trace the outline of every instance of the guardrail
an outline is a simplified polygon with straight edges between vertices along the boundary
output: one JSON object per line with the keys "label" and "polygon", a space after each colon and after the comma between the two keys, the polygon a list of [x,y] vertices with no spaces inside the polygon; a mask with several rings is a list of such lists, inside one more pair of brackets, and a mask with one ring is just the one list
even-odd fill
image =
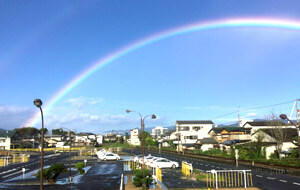
{"label": "guardrail", "polygon": [[17,163],[28,162],[30,157],[30,155],[23,154],[19,155],[21,154],[18,155],[14,154],[9,156],[4,156],[0,158],[0,167],[6,166],[10,164]]}
{"label": "guardrail", "polygon": [[214,188],[218,189],[220,187],[232,187],[230,188],[237,187],[242,187],[246,188],[249,187],[253,187],[253,183],[251,170],[209,170],[211,171],[206,171],[207,187],[210,188]]}
{"label": "guardrail", "polygon": [[[21,148],[16,149],[12,149],[9,151],[22,151],[20,152],[27,151],[38,151],[39,153],[40,149],[38,148]],[[44,148],[44,150],[45,152],[50,151],[69,151],[70,149],[70,148],[61,148],[55,147],[57,148]],[[89,148],[87,147],[71,147],[71,150],[71,151],[76,150],[85,150]]]}

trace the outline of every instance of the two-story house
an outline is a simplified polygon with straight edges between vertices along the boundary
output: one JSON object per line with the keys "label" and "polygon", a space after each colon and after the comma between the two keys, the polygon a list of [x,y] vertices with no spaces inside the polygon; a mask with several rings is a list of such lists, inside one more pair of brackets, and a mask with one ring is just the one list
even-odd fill
{"label": "two-story house", "polygon": [[249,141],[251,140],[251,136],[249,133],[249,129],[246,129],[242,127],[226,127],[218,128],[220,127],[215,127],[210,130],[209,133],[210,136],[215,138],[219,143],[222,143],[226,141],[238,141],[236,142],[245,141]]}
{"label": "two-story house", "polygon": [[179,120],[175,122],[176,127],[176,131],[175,135],[177,136],[177,141],[173,141],[173,143],[178,145],[178,149],[194,149],[194,146],[198,139],[201,139],[210,137],[211,136],[207,133],[213,128],[214,123],[210,120]]}
{"label": "two-story house", "polygon": [[130,140],[128,142],[129,144],[137,146],[140,145],[140,141],[138,135],[139,137],[139,131],[136,127],[134,130],[133,128],[130,132]]}
{"label": "two-story house", "polygon": [[12,135],[16,132],[14,131],[1,131],[0,134],[0,150],[10,150],[12,148],[11,145],[11,139]]}
{"label": "two-story house", "polygon": [[295,128],[295,126],[290,124],[287,124],[283,122],[279,121],[255,121],[251,122],[247,122],[242,126],[246,129],[248,129],[250,135],[254,134],[257,130],[261,129],[274,128],[278,127],[287,128]]}
{"label": "two-story house", "polygon": [[165,136],[168,131],[168,128],[165,128],[161,126],[158,126],[153,129],[152,130],[151,136],[155,138],[160,139]]}

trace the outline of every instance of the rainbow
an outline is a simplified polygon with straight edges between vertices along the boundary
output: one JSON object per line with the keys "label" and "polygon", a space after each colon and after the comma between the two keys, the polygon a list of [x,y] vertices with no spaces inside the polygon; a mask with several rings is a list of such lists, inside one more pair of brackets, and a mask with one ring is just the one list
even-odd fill
{"label": "rainbow", "polygon": [[[300,30],[300,21],[289,20],[279,19],[255,18],[240,18],[236,19],[227,19],[205,22],[200,22],[187,25],[169,30],[152,35],[137,41],[122,48],[106,56],[99,59],[91,64],[87,69],[83,71],[64,86],[48,101],[44,107],[44,112],[46,113],[59,101],[67,94],[73,89],[80,84],[80,83],[106,65],[111,63],[120,58],[136,50],[159,41],[172,37],[188,33],[204,30],[219,28],[244,27],[258,27],[277,28],[281,28],[295,30]],[[34,126],[40,119],[40,114],[41,113],[37,112],[26,122],[26,126]]]}

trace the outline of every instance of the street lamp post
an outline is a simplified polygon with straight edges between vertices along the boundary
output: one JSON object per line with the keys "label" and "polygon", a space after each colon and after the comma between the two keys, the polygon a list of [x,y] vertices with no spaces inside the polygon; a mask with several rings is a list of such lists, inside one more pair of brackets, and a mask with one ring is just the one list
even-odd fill
{"label": "street lamp post", "polygon": [[145,125],[144,122],[146,118],[151,116],[151,119],[156,119],[156,116],[154,114],[150,115],[148,115],[144,117],[138,112],[130,110],[126,110],[127,113],[134,112],[138,114],[139,114],[141,122],[141,149],[143,161],[142,164],[143,180],[143,189],[146,189],[145,170],[144,172],[145,167],[144,158],[145,160],[144,149],[144,129]]}
{"label": "street lamp post", "polygon": [[72,180],[71,167],[71,154],[72,156],[71,151],[71,143],[72,145],[71,140],[71,130],[66,128],[62,128],[60,129],[62,133],[64,131],[61,129],[65,129],[69,131],[68,135],[69,137],[69,155],[70,153],[69,158],[69,182],[73,181]]}
{"label": "street lamp post", "polygon": [[44,123],[42,107],[41,108],[42,104],[42,101],[39,99],[35,99],[33,103],[34,103],[34,105],[38,107],[40,109],[41,113],[42,124],[41,137],[41,156],[40,173],[40,190],[43,190],[43,164],[44,158],[43,154],[44,148]]}
{"label": "street lamp post", "polygon": [[290,120],[287,116],[286,114],[281,114],[279,117],[284,120],[287,120],[288,121],[296,127],[298,140],[298,146],[299,160],[300,158],[300,143],[299,132],[299,128],[300,126],[298,126],[298,123],[295,123]]}

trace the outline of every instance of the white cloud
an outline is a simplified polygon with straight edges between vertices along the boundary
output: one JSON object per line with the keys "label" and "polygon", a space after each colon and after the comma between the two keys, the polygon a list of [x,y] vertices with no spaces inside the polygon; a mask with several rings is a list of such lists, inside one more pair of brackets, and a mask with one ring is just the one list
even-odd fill
{"label": "white cloud", "polygon": [[183,107],[183,109],[190,110],[223,110],[221,111],[226,110],[237,110],[237,108],[229,107],[213,106],[185,106],[187,107]]}
{"label": "white cloud", "polygon": [[10,130],[16,128],[24,127],[25,124],[30,117],[32,117],[32,116],[36,110],[35,110],[31,108],[19,106],[11,105],[0,105],[0,128],[4,129],[8,129]]}
{"label": "white cloud", "polygon": [[69,103],[74,107],[75,107],[79,109],[83,109],[83,108],[88,106],[93,105],[100,103],[103,103],[104,101],[104,99],[102,98],[94,98],[86,97],[80,96],[82,97],[72,98],[71,98],[65,101]]}
{"label": "white cloud", "polygon": [[257,116],[257,113],[248,113],[247,116],[251,117],[256,116]]}

